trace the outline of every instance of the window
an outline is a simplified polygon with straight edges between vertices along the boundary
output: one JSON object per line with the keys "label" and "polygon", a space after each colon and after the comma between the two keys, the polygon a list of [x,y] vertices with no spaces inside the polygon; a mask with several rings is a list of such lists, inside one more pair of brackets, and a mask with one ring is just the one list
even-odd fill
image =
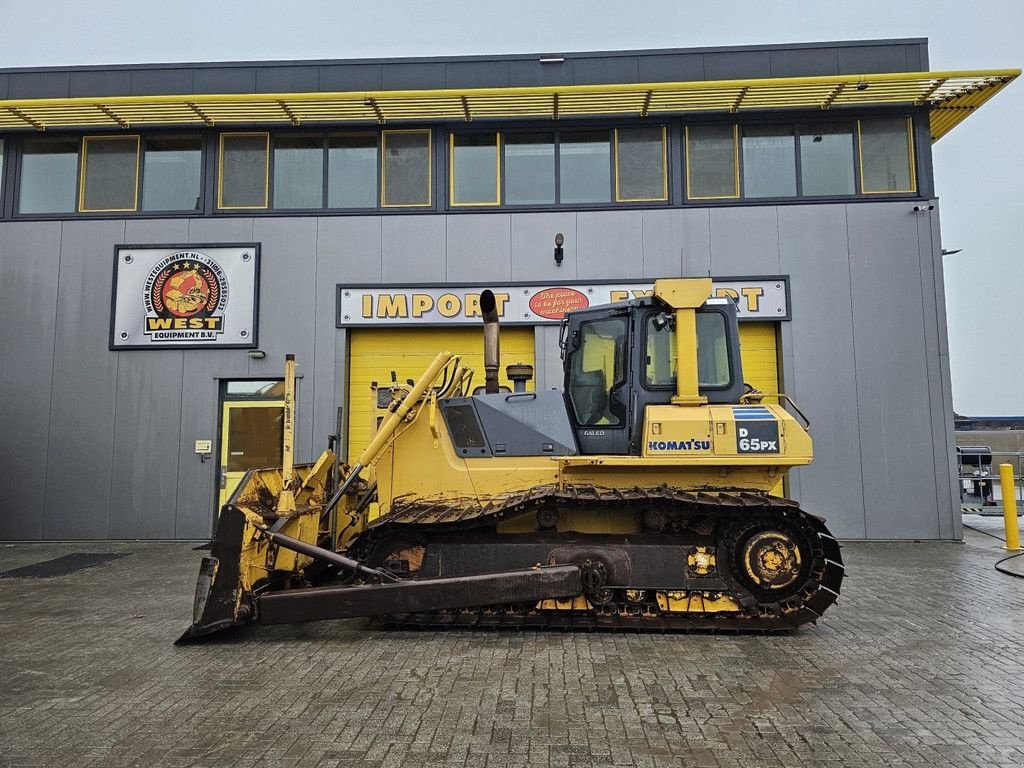
{"label": "window", "polygon": [[382,206],[389,207],[431,206],[432,171],[431,134],[430,130],[410,130],[406,131],[383,131],[382,186]]}
{"label": "window", "polygon": [[559,181],[560,203],[609,203],[611,198],[611,157],[609,135],[608,131],[561,133],[559,143]]}
{"label": "window", "polygon": [[801,126],[800,139],[801,190],[804,196],[855,195],[853,140],[853,125],[844,123],[820,123]]}
{"label": "window", "polygon": [[666,131],[662,126],[615,130],[616,190],[616,202],[664,201],[668,199],[666,167]]}
{"label": "window", "polygon": [[573,354],[570,372],[569,396],[572,403],[577,422],[581,425],[618,426],[625,420],[624,398],[613,402],[612,391],[625,383],[627,340],[627,318],[623,316],[580,323],[579,345]]}
{"label": "window", "polygon": [[225,133],[220,135],[220,165],[218,193],[218,207],[224,209],[267,208],[268,176],[269,133],[256,133]]}
{"label": "window", "polygon": [[[0,186],[2,186],[3,175],[4,157],[4,140],[0,137]],[[2,203],[2,199],[0,199],[0,203]]]}
{"label": "window", "polygon": [[500,138],[498,133],[488,134],[451,134],[450,139],[450,165],[449,169],[450,187],[450,201],[452,206],[469,205],[498,205],[500,201],[499,196],[499,158]]}
{"label": "window", "polygon": [[69,213],[75,210],[76,199],[79,143],[77,139],[33,139],[26,139],[22,147],[18,212],[28,214]]}
{"label": "window", "polygon": [[378,134],[349,134],[330,136],[328,140],[328,208],[376,208],[378,198]]}
{"label": "window", "polygon": [[905,117],[879,118],[858,121],[862,192],[866,194],[899,192],[910,193],[916,191],[914,175],[912,131],[912,120]]}
{"label": "window", "polygon": [[739,198],[738,152],[737,143],[738,128],[734,125],[705,125],[701,126],[687,126],[685,133],[686,139],[686,159],[687,195],[689,199]]}
{"label": "window", "polygon": [[793,196],[797,195],[795,142],[793,126],[749,126],[744,128],[742,140],[743,186],[744,196],[748,198]]}
{"label": "window", "polygon": [[100,137],[85,136],[83,140],[82,150],[83,164],[79,210],[85,212],[131,211],[137,210],[137,200],[140,139],[138,135],[126,136]]}
{"label": "window", "polygon": [[550,133],[536,134],[507,134],[503,136],[504,152],[504,193],[506,205],[542,205],[555,203],[555,152],[554,135]]}
{"label": "window", "polygon": [[[699,388],[727,388],[732,381],[725,315],[716,311],[696,312],[698,383]],[[672,388],[676,386],[677,367],[675,333],[670,324],[656,322],[658,316],[652,316],[647,323],[645,383],[650,388]]]}
{"label": "window", "polygon": [[275,136],[273,162],[273,207],[277,209],[320,209],[323,205],[323,168],[324,152],[322,135],[292,136]]}
{"label": "window", "polygon": [[142,209],[148,211],[199,211],[201,186],[202,154],[201,138],[197,136],[157,136],[146,139],[143,160],[143,182]]}

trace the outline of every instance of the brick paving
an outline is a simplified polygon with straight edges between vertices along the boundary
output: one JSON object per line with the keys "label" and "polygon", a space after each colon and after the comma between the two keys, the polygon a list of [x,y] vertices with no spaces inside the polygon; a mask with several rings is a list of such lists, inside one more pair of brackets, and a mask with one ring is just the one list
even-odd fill
{"label": "brick paving", "polygon": [[843,598],[819,624],[782,637],[469,632],[387,632],[363,620],[251,629],[230,640],[179,648],[170,644],[188,623],[200,553],[183,543],[0,545],[0,571],[75,552],[118,552],[128,556],[65,576],[46,579],[0,579],[0,766],[598,766],[797,767],[812,766],[1024,766],[1024,656],[1024,582],[993,571],[1001,542],[968,530],[966,543],[848,544],[843,552],[849,567]]}

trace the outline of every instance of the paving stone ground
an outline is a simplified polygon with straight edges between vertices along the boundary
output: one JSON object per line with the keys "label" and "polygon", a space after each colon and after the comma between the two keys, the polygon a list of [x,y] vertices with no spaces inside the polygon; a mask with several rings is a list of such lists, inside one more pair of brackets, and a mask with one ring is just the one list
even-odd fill
{"label": "paving stone ground", "polygon": [[171,642],[188,624],[200,553],[184,543],[93,543],[0,546],[0,571],[74,552],[120,552],[127,557],[51,579],[0,579],[0,766],[594,766],[801,767],[810,766],[1024,766],[1024,581],[994,572],[1001,541],[968,530],[966,543],[846,544],[848,570],[842,599],[819,624],[782,637],[469,632],[388,632],[362,620],[255,628],[232,640],[175,648]]}

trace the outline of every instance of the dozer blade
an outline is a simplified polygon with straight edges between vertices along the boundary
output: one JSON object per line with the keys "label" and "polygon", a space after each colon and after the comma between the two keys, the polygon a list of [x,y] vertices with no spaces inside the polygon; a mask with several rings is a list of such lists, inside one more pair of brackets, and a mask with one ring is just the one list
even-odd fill
{"label": "dozer blade", "polygon": [[245,523],[244,513],[232,506],[225,506],[221,512],[210,556],[204,557],[200,568],[193,608],[193,623],[174,644],[179,645],[248,620],[249,606],[242,604],[238,592],[242,542]]}

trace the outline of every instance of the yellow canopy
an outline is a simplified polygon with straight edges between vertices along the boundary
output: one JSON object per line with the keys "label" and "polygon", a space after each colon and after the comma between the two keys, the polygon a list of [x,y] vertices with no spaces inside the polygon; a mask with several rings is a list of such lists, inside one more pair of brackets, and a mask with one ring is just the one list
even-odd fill
{"label": "yellow canopy", "polygon": [[929,107],[932,141],[937,141],[1021,73],[1020,69],[1001,70],[954,71],[658,83],[354,92],[134,96],[0,100],[0,129],[35,128],[133,128],[174,125],[295,125],[354,122],[397,123],[412,121],[619,116],[642,117],[688,113],[735,113],[752,110],[895,106]]}

